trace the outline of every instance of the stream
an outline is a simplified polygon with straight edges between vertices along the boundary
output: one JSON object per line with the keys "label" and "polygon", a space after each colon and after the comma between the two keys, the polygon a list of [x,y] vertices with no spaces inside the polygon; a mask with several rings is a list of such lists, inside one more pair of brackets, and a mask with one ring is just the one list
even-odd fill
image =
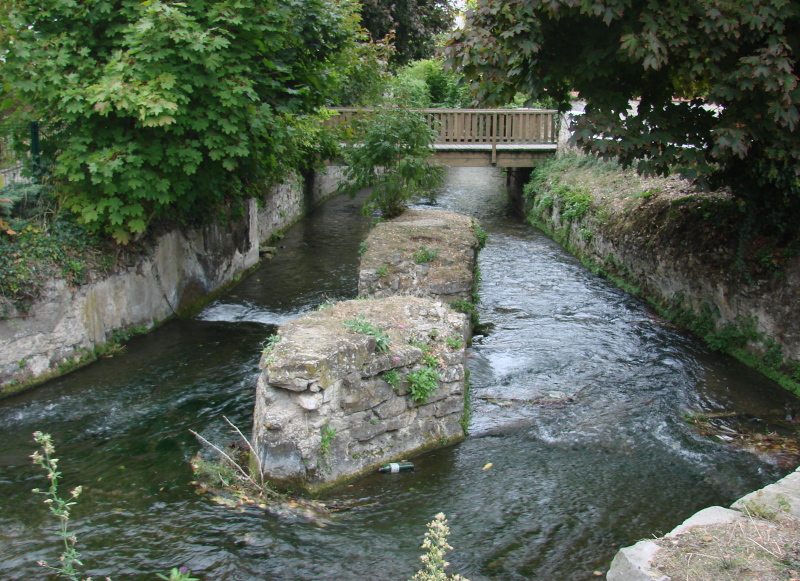
{"label": "stream", "polygon": [[62,493],[81,483],[85,488],[70,521],[88,574],[97,579],[148,581],[174,567],[187,566],[203,581],[405,580],[418,570],[425,524],[442,511],[450,520],[450,569],[472,580],[582,581],[606,571],[617,549],[641,538],[665,533],[702,507],[724,505],[787,474],[792,467],[699,433],[682,418],[687,413],[732,413],[758,430],[769,431],[768,419],[783,416],[785,402],[798,406],[795,398],[764,377],[728,357],[710,352],[698,339],[667,324],[646,305],[586,269],[557,244],[523,222],[510,208],[501,171],[489,168],[449,169],[446,186],[436,196],[417,200],[418,206],[447,209],[475,216],[490,236],[480,258],[479,313],[487,334],[476,336],[468,352],[473,413],[467,441],[415,458],[415,472],[370,475],[323,497],[371,506],[316,519],[295,511],[232,510],[196,493],[189,461],[202,447],[188,429],[219,445],[236,441],[223,415],[249,433],[261,343],[281,323],[322,303],[356,296],[358,244],[368,233],[369,220],[359,214],[361,199],[336,198],[316,210],[285,234],[275,258],[264,262],[253,274],[193,319],[174,319],[150,334],[132,339],[124,352],[0,403],[0,579],[52,579],[35,561],[55,562],[60,552],[55,521],[31,489],[48,485],[41,470],[31,464],[32,431],[52,433],[63,474]]}

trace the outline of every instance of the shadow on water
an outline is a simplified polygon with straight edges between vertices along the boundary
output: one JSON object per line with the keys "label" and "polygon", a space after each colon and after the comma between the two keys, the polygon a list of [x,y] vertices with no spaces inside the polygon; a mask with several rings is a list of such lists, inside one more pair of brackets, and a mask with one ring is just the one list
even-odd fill
{"label": "shadow on water", "polygon": [[480,314],[492,333],[476,337],[469,354],[474,412],[470,437],[463,444],[415,458],[416,472],[393,475],[371,475],[331,494],[336,498],[376,502],[369,508],[313,522],[288,513],[276,517],[257,510],[232,511],[194,493],[188,461],[200,447],[187,430],[194,429],[214,443],[235,440],[221,418],[224,414],[244,429],[250,426],[261,341],[280,323],[328,299],[352,298],[356,291],[357,248],[368,228],[357,201],[337,198],[298,224],[279,243],[279,254],[193,320],[173,320],[150,335],[133,339],[124,353],[0,403],[0,536],[0,576],[11,579],[45,579],[37,560],[57,558],[53,524],[30,490],[45,480],[30,463],[31,431],[51,431],[64,469],[65,489],[82,483],[88,489],[74,512],[74,527],[91,576],[143,580],[174,566],[187,566],[208,580],[380,580],[409,578],[418,567],[423,525],[441,510],[451,519],[452,568],[473,580],[592,580],[594,570],[605,570],[618,546],[667,530],[698,509],[713,504],[728,504],[740,495],[776,479],[787,472],[766,459],[699,435],[680,418],[688,410],[731,409],[757,417],[781,408],[790,397],[768,381],[727,358],[708,353],[698,341],[669,327],[640,302],[593,275],[553,242],[528,227],[509,210],[499,171],[484,169],[451,170],[442,193],[419,204],[465,212],[479,218],[491,237],[481,257]]}

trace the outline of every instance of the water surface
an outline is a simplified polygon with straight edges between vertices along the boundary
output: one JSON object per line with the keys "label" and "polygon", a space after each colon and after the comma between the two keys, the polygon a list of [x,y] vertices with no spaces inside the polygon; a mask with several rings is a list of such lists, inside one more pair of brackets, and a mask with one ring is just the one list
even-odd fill
{"label": "water surface", "polygon": [[173,320],[155,332],[131,341],[125,354],[106,359],[42,387],[0,402],[0,578],[31,580],[49,578],[34,562],[58,557],[54,523],[30,489],[47,483],[29,459],[34,429],[53,433],[64,472],[64,490],[81,483],[88,489],[75,509],[73,524],[89,575],[142,581],[175,566],[187,566],[206,580],[406,580],[417,570],[424,524],[440,511],[447,513],[452,531],[451,569],[473,580],[594,580],[594,570],[605,571],[618,546],[667,531],[700,508],[731,501],[782,476],[788,469],[695,432],[680,417],[687,411],[734,410],[756,419],[780,412],[789,395],[732,359],[707,352],[698,340],[669,326],[645,305],[588,271],[559,246],[525,224],[510,209],[498,169],[451,169],[445,188],[435,198],[418,200],[419,206],[444,208],[476,216],[490,235],[481,257],[480,314],[490,331],[477,337],[469,351],[473,416],[466,442],[416,458],[417,471],[395,475],[371,475],[328,496],[377,504],[364,510],[336,514],[320,523],[288,513],[278,516],[255,509],[237,513],[195,493],[188,460],[203,447],[188,432],[189,428],[220,444],[235,441],[222,416],[249,430],[262,341],[281,323],[325,301],[352,298],[356,294],[357,248],[369,228],[356,200],[337,198],[302,221],[280,241],[278,255],[193,320]]}

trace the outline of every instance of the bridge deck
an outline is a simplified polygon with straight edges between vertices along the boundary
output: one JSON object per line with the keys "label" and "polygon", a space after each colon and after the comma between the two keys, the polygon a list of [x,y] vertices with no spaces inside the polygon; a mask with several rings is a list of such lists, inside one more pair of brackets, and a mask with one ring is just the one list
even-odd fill
{"label": "bridge deck", "polygon": [[[512,167],[531,167],[543,159],[552,155],[557,151],[557,134],[556,111],[550,110],[522,109],[424,109],[419,111],[425,115],[431,128],[436,132],[434,147],[436,160],[447,165],[461,167],[480,167],[489,166]],[[361,109],[336,108],[330,110],[337,114],[326,123],[335,124],[349,123],[365,114],[370,114],[373,110]]]}

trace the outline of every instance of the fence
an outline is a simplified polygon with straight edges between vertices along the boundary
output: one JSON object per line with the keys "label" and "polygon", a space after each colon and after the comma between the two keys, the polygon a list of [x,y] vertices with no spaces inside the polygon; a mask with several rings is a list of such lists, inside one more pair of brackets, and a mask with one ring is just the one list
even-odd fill
{"label": "fence", "polygon": [[[429,125],[437,129],[436,144],[520,144],[551,144],[557,142],[557,112],[553,110],[529,109],[421,109],[417,111],[426,115]],[[337,124],[348,123],[359,116],[372,111],[372,109],[332,108],[338,115],[330,119],[328,123]]]}

